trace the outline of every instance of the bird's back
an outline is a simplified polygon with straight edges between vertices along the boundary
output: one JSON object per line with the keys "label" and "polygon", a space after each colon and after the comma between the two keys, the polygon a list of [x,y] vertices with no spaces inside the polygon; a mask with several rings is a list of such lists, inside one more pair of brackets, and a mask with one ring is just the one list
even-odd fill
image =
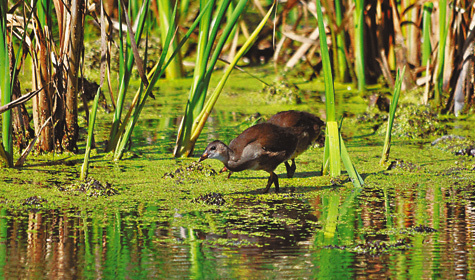
{"label": "bird's back", "polygon": [[229,147],[234,153],[230,160],[235,162],[239,162],[238,166],[246,168],[238,170],[250,169],[272,171],[281,163],[292,157],[296,149],[298,140],[296,136],[287,128],[280,127],[269,123],[263,123],[252,126],[244,131],[229,144]]}
{"label": "bird's back", "polygon": [[297,150],[294,156],[296,156],[300,154],[304,151],[313,143],[319,138],[323,138],[323,134],[322,130],[324,123],[321,119],[316,116],[312,114],[307,112],[290,110],[291,111],[286,111],[280,112],[272,116],[267,122],[283,127],[291,128],[293,132],[298,138],[298,145]]}

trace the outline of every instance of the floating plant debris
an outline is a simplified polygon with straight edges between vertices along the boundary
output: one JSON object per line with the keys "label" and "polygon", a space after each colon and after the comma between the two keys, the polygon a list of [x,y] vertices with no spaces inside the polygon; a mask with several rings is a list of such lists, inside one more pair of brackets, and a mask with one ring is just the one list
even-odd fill
{"label": "floating plant debris", "polygon": [[64,189],[65,191],[78,192],[84,193],[88,196],[93,197],[106,196],[110,196],[115,195],[119,193],[117,189],[113,188],[111,184],[107,182],[103,183],[93,178],[87,178],[86,181],[79,184],[73,184]]}
{"label": "floating plant debris", "polygon": [[273,103],[298,104],[302,103],[301,98],[299,93],[299,89],[296,85],[287,83],[282,81],[265,87],[263,91],[266,95],[266,99],[268,103],[273,104]]}
{"label": "floating plant debris", "polygon": [[392,161],[388,168],[388,170],[401,169],[407,171],[413,171],[418,169],[420,168],[416,165],[410,162],[404,162],[406,161],[399,159],[395,159],[397,160]]}
{"label": "floating plant debris", "polygon": [[454,135],[446,135],[434,140],[431,144],[432,146],[444,151],[450,152],[456,155],[462,155],[475,156],[475,141],[465,137]]}
{"label": "floating plant debris", "polygon": [[350,182],[350,180],[349,176],[343,175],[337,177],[333,177],[330,179],[330,183],[333,185],[331,186],[340,186],[348,182]]}
{"label": "floating plant debris", "polygon": [[413,228],[415,232],[422,233],[430,233],[437,232],[437,230],[431,227],[430,227],[423,225],[418,225],[420,226],[416,226]]}
{"label": "floating plant debris", "polygon": [[401,239],[394,242],[380,241],[382,240],[369,241],[365,243],[358,244],[354,246],[341,246],[331,245],[323,247],[329,249],[334,249],[347,250],[358,254],[365,255],[369,255],[376,256],[385,253],[387,253],[392,250],[406,250],[412,246],[406,239]]}
{"label": "floating plant debris", "polygon": [[47,200],[42,198],[39,196],[32,196],[28,198],[22,203],[22,205],[27,206],[41,207],[43,202],[44,203],[48,201]]}
{"label": "floating plant debris", "polygon": [[[392,135],[399,137],[412,139],[417,138],[422,138],[437,135],[442,135],[446,133],[447,129],[447,125],[438,119],[438,115],[430,107],[425,105],[405,104],[401,104],[401,105],[396,112],[395,120],[392,131]],[[385,136],[387,128],[387,121],[379,128],[378,133]]]}
{"label": "floating plant debris", "polygon": [[209,166],[209,165],[198,162],[193,162],[190,164],[185,166],[181,166],[174,171],[172,172],[168,172],[163,175],[162,178],[169,178],[182,177],[188,175],[188,174],[197,172],[198,173],[204,174],[207,176],[213,176],[217,174],[217,172]]}
{"label": "floating plant debris", "polygon": [[200,195],[200,196],[192,200],[192,202],[197,203],[204,203],[208,205],[215,205],[220,206],[224,205],[226,201],[220,193],[218,193],[212,192],[214,193],[209,193],[204,195]]}

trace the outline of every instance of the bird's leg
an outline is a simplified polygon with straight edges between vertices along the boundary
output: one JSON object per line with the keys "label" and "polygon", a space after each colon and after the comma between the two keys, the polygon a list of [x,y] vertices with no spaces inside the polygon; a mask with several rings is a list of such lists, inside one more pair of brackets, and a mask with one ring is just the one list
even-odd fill
{"label": "bird's leg", "polygon": [[288,178],[292,178],[294,175],[296,170],[296,166],[295,159],[292,159],[291,172],[292,170],[291,176]]}
{"label": "bird's leg", "polygon": [[227,169],[226,165],[225,167],[224,167],[219,171],[219,175],[220,174],[224,172],[229,171],[229,173],[227,177],[229,179],[233,172]]}
{"label": "bird's leg", "polygon": [[285,164],[287,173],[287,177],[290,178],[292,178],[294,176],[296,168],[295,160],[293,158],[292,161],[292,165],[290,165],[286,160]]}
{"label": "bird's leg", "polygon": [[267,185],[263,192],[264,193],[268,193],[269,190],[272,184],[276,185],[275,186],[275,192],[277,193],[279,192],[279,188],[278,177],[274,172],[271,172],[268,180]]}

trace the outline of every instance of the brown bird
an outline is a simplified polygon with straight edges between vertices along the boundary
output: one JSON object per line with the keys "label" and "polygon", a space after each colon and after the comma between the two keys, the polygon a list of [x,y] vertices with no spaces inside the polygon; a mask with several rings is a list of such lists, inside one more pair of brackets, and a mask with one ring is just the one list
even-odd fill
{"label": "brown bird", "polygon": [[324,139],[324,122],[316,116],[308,112],[291,110],[280,112],[272,116],[267,122],[286,128],[292,128],[292,130],[298,139],[297,149],[291,158],[292,164],[290,165],[286,160],[285,164],[288,178],[292,178],[296,169],[295,158],[305,151],[315,142],[321,142],[323,145]]}
{"label": "brown bird", "polygon": [[266,187],[262,193],[268,192],[273,183],[275,186],[275,192],[278,193],[279,189],[278,177],[274,172],[277,166],[283,162],[291,159],[297,148],[298,140],[294,133],[290,129],[267,123],[261,123],[253,126],[247,129],[230,142],[229,146],[218,140],[211,142],[206,148],[199,160],[200,162],[208,158],[220,160],[225,165],[226,169],[232,172],[238,172],[244,170],[264,170],[270,174]]}
{"label": "brown bird", "polygon": [[[295,158],[308,149],[313,143],[318,142],[323,144],[324,140],[324,122],[316,116],[308,112],[291,110],[280,112],[272,116],[267,122],[286,128],[291,128],[291,132],[297,137],[298,141],[296,150],[291,159],[292,163],[290,164],[285,160],[285,164],[288,178],[293,178],[296,169]],[[219,172],[223,172],[229,170],[225,167]],[[233,172],[229,172],[228,177],[229,178]]]}

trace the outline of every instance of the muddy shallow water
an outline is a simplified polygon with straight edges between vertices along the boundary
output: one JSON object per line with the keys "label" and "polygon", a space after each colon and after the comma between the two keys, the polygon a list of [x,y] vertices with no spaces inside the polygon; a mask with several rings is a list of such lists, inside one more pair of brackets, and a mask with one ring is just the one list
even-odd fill
{"label": "muddy shallow water", "polygon": [[[240,172],[227,179],[225,174],[217,174],[223,164],[211,160],[199,165],[196,157],[188,159],[173,159],[170,154],[176,134],[181,99],[160,96],[151,103],[134,133],[131,152],[120,162],[112,162],[109,155],[94,153],[91,162],[90,176],[98,181],[88,189],[77,182],[82,160],[82,155],[31,156],[22,169],[4,169],[0,176],[0,274],[5,279],[233,279],[398,278],[433,279],[475,278],[474,232],[475,216],[475,162],[473,158],[438,149],[430,144],[436,135],[426,139],[408,140],[394,137],[390,157],[394,163],[391,171],[379,166],[383,137],[358,122],[345,122],[342,131],[352,160],[365,182],[363,189],[355,189],[345,175],[335,180],[321,174],[323,148],[312,148],[297,159],[297,170],[294,178],[287,179],[283,165],[277,168],[282,193],[261,194],[268,176],[265,172]],[[202,151],[208,141],[218,138],[228,142],[253,121],[252,117],[257,111],[266,117],[279,110],[292,109],[308,110],[320,115],[323,105],[317,94],[304,96],[302,105],[246,105],[236,103],[235,94],[242,85],[237,83],[220,102],[196,148],[196,156]],[[447,133],[475,137],[471,120],[456,121]],[[105,131],[112,117],[103,113],[98,128]],[[351,118],[365,110],[361,104],[354,107]],[[97,135],[97,141],[101,146],[106,138],[105,133]],[[231,112],[229,104],[236,104]]]}

